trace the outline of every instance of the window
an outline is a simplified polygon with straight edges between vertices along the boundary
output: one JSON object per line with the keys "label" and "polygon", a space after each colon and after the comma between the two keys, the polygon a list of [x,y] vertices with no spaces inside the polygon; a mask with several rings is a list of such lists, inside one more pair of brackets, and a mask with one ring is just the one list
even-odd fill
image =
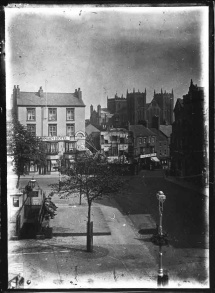
{"label": "window", "polygon": [[142,137],[139,137],[139,144],[142,144]]}
{"label": "window", "polygon": [[146,138],[144,136],[143,141],[143,143],[146,143]]}
{"label": "window", "polygon": [[151,138],[149,136],[148,140],[149,144],[151,142]]}
{"label": "window", "polygon": [[125,142],[125,138],[122,138],[121,136],[120,140],[120,144],[124,144]]}
{"label": "window", "polygon": [[152,137],[151,142],[154,143],[154,137]]}
{"label": "window", "polygon": [[57,160],[47,160],[47,171],[49,172],[58,171],[58,164]]}
{"label": "window", "polygon": [[36,136],[36,124],[27,124],[27,131],[31,133],[31,134]]}
{"label": "window", "polygon": [[67,124],[66,127],[66,135],[69,136],[74,136],[75,134],[75,128],[74,124]]}
{"label": "window", "polygon": [[160,155],[162,155],[162,150],[160,150]]}
{"label": "window", "polygon": [[13,197],[13,207],[19,207],[19,198],[17,197]]}
{"label": "window", "polygon": [[74,108],[67,108],[66,111],[66,120],[70,121],[74,121]]}
{"label": "window", "polygon": [[160,141],[159,146],[162,147],[162,143]]}
{"label": "window", "polygon": [[58,153],[58,143],[56,142],[52,143],[47,143],[46,145],[48,154],[49,153]]}
{"label": "window", "polygon": [[51,121],[57,121],[57,108],[49,108],[48,111],[49,111],[48,114],[48,120]]}
{"label": "window", "polygon": [[73,150],[74,148],[75,150],[75,142],[65,142],[65,152],[68,152]]}
{"label": "window", "polygon": [[166,153],[166,148],[164,151],[165,156],[167,152]]}
{"label": "window", "polygon": [[57,125],[55,124],[49,124],[48,129],[48,135],[51,136],[57,136]]}
{"label": "window", "polygon": [[36,121],[35,108],[27,108],[27,121]]}

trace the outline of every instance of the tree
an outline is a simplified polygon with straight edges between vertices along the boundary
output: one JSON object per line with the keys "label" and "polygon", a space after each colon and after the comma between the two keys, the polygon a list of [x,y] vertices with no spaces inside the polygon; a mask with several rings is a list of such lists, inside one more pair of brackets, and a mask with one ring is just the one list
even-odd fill
{"label": "tree", "polygon": [[[87,224],[87,251],[90,252],[93,250],[92,243],[93,238],[91,216],[91,210],[92,204],[94,200],[105,195],[111,195],[120,191],[124,183],[124,179],[122,179],[121,174],[122,169],[112,167],[111,165],[96,158],[90,157],[84,156],[86,157],[78,157],[72,168],[68,177],[63,179],[61,183],[61,192],[69,194],[72,192],[76,192],[81,190],[82,195],[86,197],[88,205]],[[57,184],[51,184],[53,190],[57,191]]]}
{"label": "tree", "polygon": [[40,167],[45,166],[46,158],[46,154],[45,143],[39,138],[27,131],[26,127],[19,122],[15,115],[10,123],[11,127],[8,128],[7,138],[8,146],[8,150],[11,154],[13,158],[13,163],[14,167],[13,170],[18,177],[17,182],[17,188],[18,188],[21,175],[25,175],[27,173],[25,167],[27,163],[31,162],[40,166]]}

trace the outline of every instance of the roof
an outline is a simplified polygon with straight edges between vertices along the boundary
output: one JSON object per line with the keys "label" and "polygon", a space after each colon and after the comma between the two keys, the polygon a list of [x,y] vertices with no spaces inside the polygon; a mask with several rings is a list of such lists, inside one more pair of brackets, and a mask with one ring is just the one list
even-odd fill
{"label": "roof", "polygon": [[129,130],[133,132],[135,136],[155,136],[156,134],[149,129],[142,125],[130,125],[129,128]]}
{"label": "roof", "polygon": [[160,131],[164,133],[167,137],[171,137],[170,136],[172,132],[172,125],[160,125]]}
{"label": "roof", "polygon": [[92,133],[96,133],[94,132],[99,133],[100,133],[100,130],[91,124],[87,125],[85,128],[85,132],[89,135]]}
{"label": "roof", "polygon": [[176,108],[177,110],[177,107],[183,108],[183,99],[179,98],[178,98],[175,105],[174,109],[174,113]]}
{"label": "roof", "polygon": [[42,97],[39,96],[38,92],[20,92],[20,95],[18,99],[17,97],[17,105],[20,106],[71,106],[80,106],[84,107],[85,106],[82,99],[79,99],[75,94],[71,93],[44,93],[44,96]]}
{"label": "roof", "polygon": [[167,136],[162,132],[159,130],[155,128],[150,128],[150,130],[156,134],[158,138],[156,139],[159,141],[166,141],[167,140]]}

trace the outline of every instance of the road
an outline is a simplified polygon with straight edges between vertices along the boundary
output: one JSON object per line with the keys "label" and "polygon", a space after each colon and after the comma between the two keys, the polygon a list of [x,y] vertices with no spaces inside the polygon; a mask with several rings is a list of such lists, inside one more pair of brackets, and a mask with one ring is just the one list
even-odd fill
{"label": "road", "polygon": [[[135,177],[130,181],[125,193],[123,193],[120,197],[116,197],[117,202],[122,208],[125,214],[129,214],[130,218],[135,218],[135,214],[151,214],[157,224],[159,222],[158,201],[156,197],[157,191],[163,191],[166,196],[163,213],[163,228],[169,235],[171,245],[180,248],[208,248],[208,224],[208,213],[206,208],[208,200],[208,198],[200,193],[175,184],[166,180],[162,170],[158,170],[150,171],[142,170],[137,178]],[[139,223],[135,221],[136,228],[138,229]]]}

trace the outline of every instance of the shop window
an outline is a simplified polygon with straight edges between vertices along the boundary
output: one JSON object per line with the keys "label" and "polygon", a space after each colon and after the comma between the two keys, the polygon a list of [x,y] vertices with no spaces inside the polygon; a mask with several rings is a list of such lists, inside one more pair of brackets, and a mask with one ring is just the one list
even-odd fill
{"label": "shop window", "polygon": [[74,124],[67,124],[66,127],[66,135],[69,136],[74,136],[75,134],[75,128]]}
{"label": "shop window", "polygon": [[49,136],[57,136],[57,125],[55,124],[49,124],[48,127],[48,132]]}
{"label": "shop window", "polygon": [[27,121],[36,121],[36,114],[35,116],[36,109],[34,108],[27,108]]}
{"label": "shop window", "polygon": [[30,162],[29,165],[29,172],[37,172],[37,166],[38,165],[34,164],[34,162]]}
{"label": "shop window", "polygon": [[48,114],[48,120],[51,121],[57,121],[57,108],[49,108],[48,111],[49,111]]}
{"label": "shop window", "polygon": [[31,133],[31,135],[37,136],[36,135],[36,124],[27,124],[27,131]]}
{"label": "shop window", "polygon": [[67,108],[66,111],[66,120],[69,121],[74,121],[75,120],[74,117],[74,108]]}
{"label": "shop window", "polygon": [[50,172],[58,171],[58,164],[57,160],[47,160],[47,171]]}
{"label": "shop window", "polygon": [[47,153],[52,153],[50,154],[57,153],[58,153],[58,142],[51,143],[47,142],[46,145],[47,149]]}
{"label": "shop window", "polygon": [[65,152],[69,152],[75,149],[75,142],[65,142]]}

